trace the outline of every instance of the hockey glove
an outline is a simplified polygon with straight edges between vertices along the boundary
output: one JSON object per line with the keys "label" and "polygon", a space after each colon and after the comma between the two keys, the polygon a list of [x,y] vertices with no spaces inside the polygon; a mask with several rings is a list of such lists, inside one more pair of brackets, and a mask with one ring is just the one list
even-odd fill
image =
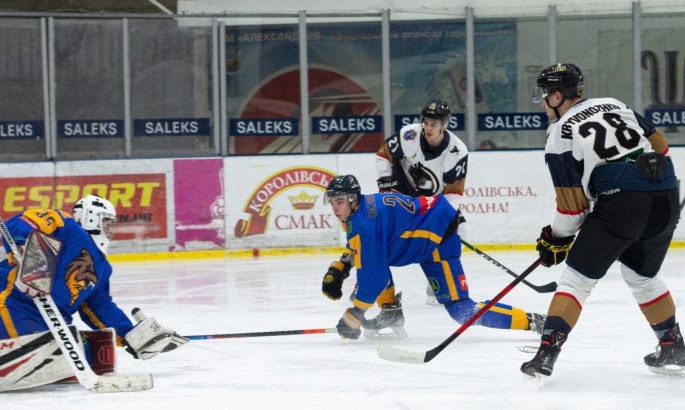
{"label": "hockey glove", "polygon": [[333,261],[330,266],[324,277],[322,284],[322,291],[324,295],[333,300],[339,300],[342,296],[342,285],[344,280],[349,276],[352,265],[341,261]]}
{"label": "hockey glove", "polygon": [[553,236],[551,226],[549,225],[541,229],[541,234],[537,242],[536,250],[537,250],[542,261],[543,266],[548,267],[559,264],[565,260],[568,254],[570,247],[574,240],[574,236],[570,236],[559,238]]}
{"label": "hockey glove", "polygon": [[361,326],[366,324],[366,320],[364,317],[365,309],[356,306],[347,309],[337,325],[338,334],[344,339],[351,339],[355,340],[359,338],[361,334]]}
{"label": "hockey glove", "polygon": [[458,233],[460,237],[467,241],[470,240],[470,226],[467,222],[462,212],[459,212],[457,229],[457,233]]}
{"label": "hockey glove", "polygon": [[389,192],[393,192],[397,193],[398,191],[399,181],[391,176],[385,176],[387,177],[382,177],[377,180],[378,188],[379,188],[379,192],[384,193]]}
{"label": "hockey glove", "polygon": [[139,309],[134,309],[134,316],[139,322],[134,328],[125,335],[123,343],[126,347],[126,351],[133,355],[137,359],[147,360],[159,354],[173,350],[189,342],[190,341],[174,331],[159,324],[154,317],[146,318]]}

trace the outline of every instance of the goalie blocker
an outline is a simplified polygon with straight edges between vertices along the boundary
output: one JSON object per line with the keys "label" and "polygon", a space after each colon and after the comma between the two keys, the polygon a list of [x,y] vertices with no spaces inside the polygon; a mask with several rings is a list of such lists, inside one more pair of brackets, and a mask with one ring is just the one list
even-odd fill
{"label": "goalie blocker", "polygon": [[[0,391],[19,390],[57,382],[77,382],[74,373],[63,355],[61,349],[49,330],[35,334],[22,336],[16,338],[0,340]],[[75,326],[69,326],[70,331],[79,344],[78,348],[85,354],[94,373],[100,375],[115,372],[115,352],[114,348],[116,335],[114,329],[109,328],[92,331],[79,331],[81,337],[76,337],[77,331]]]}

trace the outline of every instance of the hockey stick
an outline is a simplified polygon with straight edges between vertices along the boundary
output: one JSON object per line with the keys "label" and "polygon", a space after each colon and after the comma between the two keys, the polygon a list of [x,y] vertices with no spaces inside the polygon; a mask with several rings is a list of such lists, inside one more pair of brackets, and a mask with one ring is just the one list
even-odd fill
{"label": "hockey stick", "polygon": [[[18,265],[18,280],[33,291],[37,291],[37,295],[32,298],[41,315],[80,384],[85,388],[94,392],[129,392],[149,389],[153,387],[152,375],[112,376],[97,376],[90,367],[85,356],[68,327],[62,315],[50,295],[53,275],[57,257],[61,248],[61,242],[37,230],[33,230],[26,241],[24,255],[20,254],[17,246],[2,219],[0,217],[0,229]],[[26,265],[24,258],[27,254]]]}
{"label": "hockey stick", "polygon": [[224,339],[233,338],[259,337],[268,336],[277,336],[294,335],[309,334],[332,333],[337,333],[337,328],[323,328],[321,329],[289,330],[290,331],[270,331],[262,332],[240,333],[205,335],[199,335],[183,336],[186,338],[192,340]]}
{"label": "hockey stick", "polygon": [[[512,276],[516,278],[518,275],[494,259],[463,239],[460,241],[468,248],[475,252],[503,270]],[[536,291],[540,293],[547,293],[554,292],[557,287],[557,282],[551,282],[547,284],[539,286],[533,284],[523,279],[523,283]]]}
{"label": "hockey stick", "polygon": [[491,308],[538,266],[542,263],[542,259],[538,259],[515,279],[487,304],[477,312],[465,323],[456,331],[438,346],[425,352],[411,352],[385,345],[380,345],[377,351],[378,356],[386,360],[405,363],[427,363],[435,357]]}

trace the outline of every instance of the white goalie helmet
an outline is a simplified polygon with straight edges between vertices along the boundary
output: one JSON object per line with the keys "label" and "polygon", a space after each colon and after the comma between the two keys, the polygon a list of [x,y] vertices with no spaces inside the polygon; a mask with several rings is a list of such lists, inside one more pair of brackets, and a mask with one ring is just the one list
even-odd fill
{"label": "white goalie helmet", "polygon": [[108,246],[114,235],[114,229],[116,222],[116,210],[112,203],[106,199],[95,195],[87,195],[76,203],[73,208],[72,213],[75,219],[90,235],[96,245],[105,256],[108,252]]}

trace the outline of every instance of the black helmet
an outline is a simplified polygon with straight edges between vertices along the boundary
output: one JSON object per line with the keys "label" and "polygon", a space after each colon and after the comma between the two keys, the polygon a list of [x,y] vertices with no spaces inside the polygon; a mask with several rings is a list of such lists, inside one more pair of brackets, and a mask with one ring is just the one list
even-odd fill
{"label": "black helmet", "polygon": [[582,96],[584,83],[582,72],[576,65],[568,63],[559,63],[543,69],[536,82],[536,86],[533,91],[533,103],[540,103],[549,93],[559,90],[564,98],[576,98]]}
{"label": "black helmet", "polygon": [[349,202],[359,202],[361,195],[361,189],[358,180],[354,175],[349,174],[347,175],[340,175],[331,180],[326,190],[324,197],[324,204],[330,203],[328,198],[340,196],[347,196]]}
{"label": "black helmet", "polygon": [[421,116],[421,121],[422,123],[424,118],[428,118],[440,120],[443,124],[447,124],[449,120],[451,113],[450,107],[447,102],[436,100],[430,100],[425,106],[422,111]]}

